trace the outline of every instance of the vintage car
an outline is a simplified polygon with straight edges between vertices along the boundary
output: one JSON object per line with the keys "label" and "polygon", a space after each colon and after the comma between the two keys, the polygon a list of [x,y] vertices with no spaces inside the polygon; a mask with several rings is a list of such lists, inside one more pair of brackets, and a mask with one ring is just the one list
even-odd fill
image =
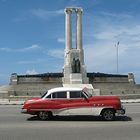
{"label": "vintage car", "polygon": [[125,114],[125,110],[121,104],[119,97],[115,96],[98,96],[92,95],[84,89],[78,88],[72,88],[58,87],[60,88],[56,88],[48,90],[42,97],[38,98],[32,98],[26,101],[24,104],[21,112],[33,115],[38,115],[38,117],[42,120],[50,119],[53,116],[59,115],[60,116],[65,116],[74,115],[72,116],[79,115],[83,115],[81,116],[87,115],[102,116],[104,120],[110,121],[113,120],[116,114]]}

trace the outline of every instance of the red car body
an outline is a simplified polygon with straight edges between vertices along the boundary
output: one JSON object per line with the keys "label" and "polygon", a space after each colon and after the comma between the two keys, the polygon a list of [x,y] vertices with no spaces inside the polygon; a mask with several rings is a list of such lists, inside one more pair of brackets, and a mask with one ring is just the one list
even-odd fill
{"label": "red car body", "polygon": [[85,91],[81,89],[77,88],[66,88],[60,87],[62,88],[57,88],[49,90],[43,97],[37,98],[32,98],[26,101],[23,106],[22,111],[22,113],[25,113],[33,115],[38,115],[40,119],[44,120],[50,118],[51,116],[60,115],[66,116],[73,115],[91,115],[98,116],[102,115],[105,120],[113,120],[115,116],[116,113],[121,114],[125,114],[125,110],[122,106],[119,97],[115,96],[93,96]]}

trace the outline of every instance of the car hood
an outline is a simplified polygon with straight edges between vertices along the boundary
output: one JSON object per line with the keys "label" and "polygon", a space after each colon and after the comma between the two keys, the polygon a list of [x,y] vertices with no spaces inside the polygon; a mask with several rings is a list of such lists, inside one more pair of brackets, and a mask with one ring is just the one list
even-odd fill
{"label": "car hood", "polygon": [[26,104],[38,101],[39,100],[43,98],[40,97],[37,97],[33,98],[29,98],[27,101],[26,100],[24,104]]}

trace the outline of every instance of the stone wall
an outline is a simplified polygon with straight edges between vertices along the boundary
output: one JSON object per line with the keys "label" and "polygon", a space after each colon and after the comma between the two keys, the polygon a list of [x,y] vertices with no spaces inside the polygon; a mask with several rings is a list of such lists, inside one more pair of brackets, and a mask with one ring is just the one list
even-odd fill
{"label": "stone wall", "polygon": [[12,91],[11,89],[9,92],[9,94],[12,96],[39,96],[43,95],[46,91],[52,88],[59,87],[63,86],[62,85],[61,83],[57,84],[23,84],[13,85]]}
{"label": "stone wall", "polygon": [[[15,73],[14,72],[11,76],[10,81],[10,85],[15,85],[26,84],[32,84],[30,85],[37,84],[56,84],[61,83],[62,85],[62,78],[63,74],[61,73],[47,73],[43,74],[31,75],[18,75]],[[15,83],[15,81],[17,81],[16,84]]]}
{"label": "stone wall", "polygon": [[[34,75],[18,75],[14,73],[14,74],[11,75],[11,81],[10,83],[11,87],[7,95],[18,96],[39,96],[41,95],[48,90],[52,88],[59,87],[63,86],[62,85],[62,80],[63,74],[61,73],[49,73]],[[89,83],[92,84],[95,89],[100,89],[100,94],[103,95],[118,95],[123,96],[127,94],[131,95],[134,94],[140,94],[140,85],[136,85],[134,81],[134,77],[133,79],[131,74],[131,76],[132,80],[128,81],[129,77],[128,75],[115,75],[111,74],[95,73],[87,73],[87,77],[89,78]]]}
{"label": "stone wall", "polygon": [[7,85],[3,86],[0,86],[0,98],[3,99],[1,98],[5,98],[9,97],[9,91],[11,90],[11,86]]}
{"label": "stone wall", "polygon": [[[9,94],[12,96],[39,96],[43,95],[46,91],[52,88],[59,87],[63,86],[62,85],[62,75],[63,77],[62,73],[48,73],[44,74],[30,75],[18,75],[15,73],[11,75],[10,85],[12,86],[11,90],[9,90]],[[15,80],[15,77],[17,77],[17,80]],[[16,85],[15,82],[15,81],[17,81]]]}

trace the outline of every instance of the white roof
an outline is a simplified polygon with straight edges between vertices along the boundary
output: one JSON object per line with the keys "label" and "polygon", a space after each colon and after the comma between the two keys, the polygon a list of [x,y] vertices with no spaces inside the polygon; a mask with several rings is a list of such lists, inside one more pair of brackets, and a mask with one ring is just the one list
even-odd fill
{"label": "white roof", "polygon": [[44,99],[52,93],[55,92],[68,91],[82,91],[83,88],[79,88],[71,87],[58,87],[56,88],[55,88],[48,90],[47,94],[43,97]]}
{"label": "white roof", "polygon": [[75,88],[71,87],[57,87],[59,88],[55,88],[48,90],[49,93],[63,91],[79,91],[83,89],[81,88],[77,88],[73,87]]}

